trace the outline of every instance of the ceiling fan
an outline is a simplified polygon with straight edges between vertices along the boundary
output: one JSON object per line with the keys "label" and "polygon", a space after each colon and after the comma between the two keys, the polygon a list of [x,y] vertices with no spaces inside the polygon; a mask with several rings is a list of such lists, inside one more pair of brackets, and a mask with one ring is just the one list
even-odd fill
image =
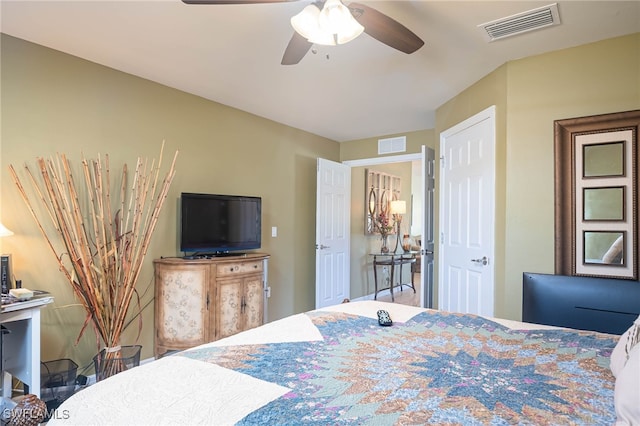
{"label": "ceiling fan", "polygon": [[[354,2],[344,5],[341,0],[317,0],[305,8],[301,13],[293,17],[291,21],[295,31],[285,50],[281,63],[283,65],[290,65],[297,64],[306,54],[313,44],[340,44],[348,42],[363,32],[377,40],[397,50],[410,54],[421,48],[425,44],[419,37],[406,27],[390,17],[366,5]],[[338,9],[348,15],[338,18],[353,21],[347,35],[342,37],[333,29],[328,30],[330,38],[326,38],[326,34],[317,37],[318,22],[323,29],[323,18],[327,19],[330,14],[339,15]],[[298,0],[181,0],[187,4],[196,4],[217,5],[274,3],[289,2]],[[301,27],[311,22],[315,27],[310,29]]]}

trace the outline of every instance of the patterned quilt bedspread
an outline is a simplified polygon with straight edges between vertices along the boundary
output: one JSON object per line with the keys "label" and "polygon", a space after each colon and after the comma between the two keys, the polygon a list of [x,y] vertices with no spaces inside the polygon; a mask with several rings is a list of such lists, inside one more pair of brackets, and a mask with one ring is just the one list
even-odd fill
{"label": "patterned quilt bedspread", "polygon": [[[237,335],[159,359],[116,375],[78,392],[62,404],[48,426],[75,424],[134,425],[182,424],[241,425],[397,425],[428,424],[501,425],[615,424],[614,379],[609,368],[609,357],[617,341],[618,336],[563,329],[435,311],[380,302],[368,301],[345,304],[292,316]],[[376,310],[388,309],[394,322],[391,327],[382,327],[377,324]]]}
{"label": "patterned quilt bedspread", "polygon": [[616,342],[612,336],[588,332],[557,330],[511,330],[493,321],[475,316],[428,311],[418,314],[405,323],[396,323],[391,327],[380,327],[375,319],[345,313],[316,311],[307,314],[322,336],[322,340],[314,341],[199,348],[178,355],[216,364],[289,389],[287,393],[244,417],[238,424],[319,424],[466,424],[615,424],[613,400],[614,380],[608,367],[610,353]]}

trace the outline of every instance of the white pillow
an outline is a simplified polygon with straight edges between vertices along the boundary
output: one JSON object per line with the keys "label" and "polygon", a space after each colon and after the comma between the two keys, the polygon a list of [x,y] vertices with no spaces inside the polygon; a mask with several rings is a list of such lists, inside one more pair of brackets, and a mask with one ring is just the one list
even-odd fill
{"label": "white pillow", "polygon": [[630,327],[619,339],[610,357],[610,368],[614,377],[618,377],[619,371],[624,367],[628,357],[627,351],[631,351],[631,347],[627,347],[630,338],[632,338],[631,334],[634,330],[638,331],[637,327],[640,327],[640,315]]}
{"label": "white pillow", "polygon": [[613,375],[617,378],[620,371],[624,366],[627,360],[627,354],[625,348],[625,346],[629,338],[629,336],[634,326],[632,325],[625,333],[621,335],[616,345],[611,354],[610,359],[610,369]]}
{"label": "white pillow", "polygon": [[617,419],[616,426],[629,425],[640,425],[640,344],[636,344],[629,352],[629,357],[624,366],[619,372],[615,385],[614,402]]}

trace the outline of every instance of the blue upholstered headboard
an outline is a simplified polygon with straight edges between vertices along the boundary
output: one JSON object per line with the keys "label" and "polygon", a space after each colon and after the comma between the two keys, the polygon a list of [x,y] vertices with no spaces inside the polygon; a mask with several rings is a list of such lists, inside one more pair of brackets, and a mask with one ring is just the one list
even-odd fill
{"label": "blue upholstered headboard", "polygon": [[620,335],[626,331],[640,314],[640,282],[636,281],[616,279],[542,274],[524,272],[523,277],[523,311],[522,320],[527,322],[595,331]]}

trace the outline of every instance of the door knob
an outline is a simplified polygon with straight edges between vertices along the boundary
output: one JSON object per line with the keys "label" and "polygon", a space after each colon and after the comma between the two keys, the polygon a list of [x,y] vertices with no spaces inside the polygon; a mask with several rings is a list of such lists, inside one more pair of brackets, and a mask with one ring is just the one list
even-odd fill
{"label": "door knob", "polygon": [[316,249],[326,249],[330,248],[330,246],[326,246],[322,244],[316,244]]}
{"label": "door knob", "polygon": [[488,263],[488,258],[486,256],[482,256],[484,257],[480,259],[471,259],[472,262],[478,263],[482,263],[482,265],[487,265]]}

